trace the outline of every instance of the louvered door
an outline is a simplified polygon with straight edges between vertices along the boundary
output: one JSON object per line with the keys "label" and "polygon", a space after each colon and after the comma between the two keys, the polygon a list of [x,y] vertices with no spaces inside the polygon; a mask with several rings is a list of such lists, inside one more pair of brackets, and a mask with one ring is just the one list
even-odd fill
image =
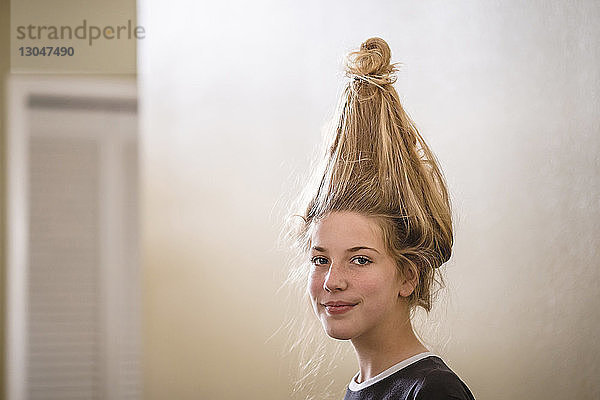
{"label": "louvered door", "polygon": [[15,92],[22,97],[21,127],[12,132],[9,148],[16,152],[9,161],[9,188],[17,191],[9,194],[9,236],[14,233],[9,250],[13,254],[9,261],[9,354],[9,400],[32,399],[139,399],[139,279],[137,229],[138,223],[137,118],[134,98],[117,94],[111,97],[105,86],[100,96],[93,88],[87,94],[81,84],[71,93],[62,86],[40,94],[39,87],[20,82]]}

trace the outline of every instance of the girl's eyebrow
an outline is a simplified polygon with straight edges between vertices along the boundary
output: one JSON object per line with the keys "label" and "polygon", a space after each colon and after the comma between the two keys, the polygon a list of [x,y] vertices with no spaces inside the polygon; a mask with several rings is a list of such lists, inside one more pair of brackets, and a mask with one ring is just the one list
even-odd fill
{"label": "girl's eyebrow", "polygon": [[[365,250],[363,249],[369,250],[376,251],[374,252],[379,253],[379,251],[373,248],[365,246],[355,246],[357,247],[353,247],[346,250],[346,253],[350,253],[355,252],[359,250]],[[327,249],[319,246],[313,246],[312,249],[319,252],[327,252]]]}

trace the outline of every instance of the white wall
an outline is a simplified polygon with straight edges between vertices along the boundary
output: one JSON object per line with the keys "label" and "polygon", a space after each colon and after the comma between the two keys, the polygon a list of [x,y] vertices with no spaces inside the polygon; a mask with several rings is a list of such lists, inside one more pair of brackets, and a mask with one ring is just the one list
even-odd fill
{"label": "white wall", "polygon": [[[145,0],[139,3],[139,23],[146,27],[147,37],[140,44],[141,117],[143,170],[145,326],[145,398],[150,399],[175,398],[182,399],[289,398],[289,366],[280,358],[281,340],[265,341],[285,319],[285,308],[275,295],[287,256],[274,250],[282,194],[294,189],[290,176],[305,169],[321,136],[319,130],[334,107],[343,80],[341,57],[370,36],[381,36],[392,46],[393,60],[404,63],[396,86],[406,108],[442,162],[452,193],[456,218],[456,244],[453,259],[447,266],[449,289],[433,346],[481,399],[599,398],[600,346],[598,341],[600,286],[598,251],[600,247],[599,109],[600,4],[593,1],[504,2],[444,1],[399,2],[319,1],[198,2]],[[334,389],[343,391],[356,367],[353,359],[345,359],[336,374]]]}

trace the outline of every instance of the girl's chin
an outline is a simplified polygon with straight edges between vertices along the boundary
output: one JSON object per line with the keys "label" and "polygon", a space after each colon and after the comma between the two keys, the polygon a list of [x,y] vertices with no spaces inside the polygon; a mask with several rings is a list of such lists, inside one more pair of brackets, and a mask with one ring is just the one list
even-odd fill
{"label": "girl's chin", "polygon": [[348,329],[342,329],[338,327],[328,326],[324,326],[325,331],[328,336],[334,339],[341,340],[347,340],[351,339],[355,336],[355,332],[352,331]]}

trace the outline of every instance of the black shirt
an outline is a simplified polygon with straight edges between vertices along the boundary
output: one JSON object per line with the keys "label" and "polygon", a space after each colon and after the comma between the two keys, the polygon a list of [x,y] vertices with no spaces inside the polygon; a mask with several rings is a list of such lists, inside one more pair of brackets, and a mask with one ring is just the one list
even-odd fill
{"label": "black shirt", "polygon": [[344,400],[468,400],[474,400],[472,393],[466,385],[444,362],[441,358],[429,352],[416,355],[393,366],[374,377],[359,384],[355,381],[358,374],[353,378],[346,392]]}

